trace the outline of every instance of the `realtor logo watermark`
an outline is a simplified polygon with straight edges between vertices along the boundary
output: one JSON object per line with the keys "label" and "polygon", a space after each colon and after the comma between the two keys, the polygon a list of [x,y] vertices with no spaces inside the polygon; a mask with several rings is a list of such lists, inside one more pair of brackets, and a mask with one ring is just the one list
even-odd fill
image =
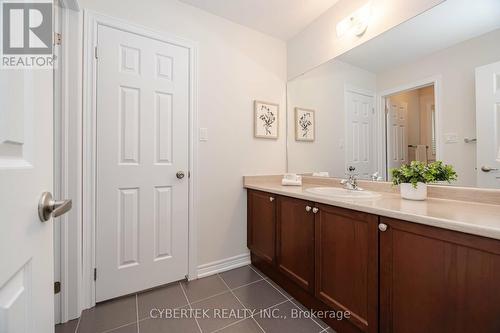
{"label": "realtor logo watermark", "polygon": [[5,69],[53,68],[54,61],[52,37],[53,39],[53,14],[52,1],[40,1],[36,2],[20,1],[12,1],[4,0],[2,4],[2,55],[1,67]]}

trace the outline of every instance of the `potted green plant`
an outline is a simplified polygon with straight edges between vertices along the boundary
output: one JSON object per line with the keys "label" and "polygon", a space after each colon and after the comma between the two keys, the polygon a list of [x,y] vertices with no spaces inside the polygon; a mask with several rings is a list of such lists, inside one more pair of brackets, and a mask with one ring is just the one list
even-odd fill
{"label": "potted green plant", "polygon": [[442,161],[438,161],[428,164],[417,161],[413,161],[408,165],[402,165],[401,167],[391,170],[393,185],[400,185],[400,191],[402,198],[412,200],[425,200],[427,197],[427,184],[432,183],[445,181],[449,183],[457,179],[457,175],[454,169],[451,165],[445,165]]}

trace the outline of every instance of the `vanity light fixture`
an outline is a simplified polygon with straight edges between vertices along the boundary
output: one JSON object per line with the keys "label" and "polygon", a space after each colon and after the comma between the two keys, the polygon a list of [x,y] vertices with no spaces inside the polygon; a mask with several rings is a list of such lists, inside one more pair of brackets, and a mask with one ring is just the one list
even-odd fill
{"label": "vanity light fixture", "polygon": [[337,35],[338,37],[342,37],[348,34],[352,34],[356,36],[360,37],[364,34],[367,29],[369,21],[371,14],[371,3],[367,3],[362,7],[357,10],[347,17],[339,22],[336,27]]}

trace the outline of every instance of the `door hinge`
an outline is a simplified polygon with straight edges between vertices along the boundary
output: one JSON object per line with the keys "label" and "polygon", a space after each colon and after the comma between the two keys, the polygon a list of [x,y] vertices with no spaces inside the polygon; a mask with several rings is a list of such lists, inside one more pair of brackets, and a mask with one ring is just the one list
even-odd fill
{"label": "door hinge", "polygon": [[94,268],[94,281],[96,281],[97,277],[97,270],[98,269]]}
{"label": "door hinge", "polygon": [[54,44],[57,45],[61,45],[62,41],[62,37],[61,33],[59,33],[55,32],[54,35]]}
{"label": "door hinge", "polygon": [[94,49],[95,50],[94,54],[95,52],[95,58],[98,59],[98,48],[96,45]]}
{"label": "door hinge", "polygon": [[57,281],[55,282],[54,283],[54,294],[59,294],[61,291],[61,282]]}
{"label": "door hinge", "polygon": [[191,177],[190,171],[188,171],[188,178],[190,178],[190,175]]}

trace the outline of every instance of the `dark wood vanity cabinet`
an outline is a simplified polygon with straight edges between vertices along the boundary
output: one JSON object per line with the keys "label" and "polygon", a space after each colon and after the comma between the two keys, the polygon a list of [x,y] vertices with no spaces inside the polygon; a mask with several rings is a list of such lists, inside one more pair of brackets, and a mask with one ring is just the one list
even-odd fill
{"label": "dark wood vanity cabinet", "polygon": [[377,216],[360,212],[257,191],[248,190],[248,246],[251,251],[252,263],[306,306],[315,310],[350,311],[350,317],[339,321],[335,319],[323,319],[339,333],[379,332],[384,333],[500,333],[500,241],[429,226]]}
{"label": "dark wood vanity cabinet", "polygon": [[303,289],[309,291],[312,295],[314,292],[314,234],[315,230],[313,209],[314,203],[287,197],[279,197],[277,203],[277,266],[279,271],[295,282]]}
{"label": "dark wood vanity cabinet", "polygon": [[387,333],[427,332],[432,333],[461,333],[472,332],[491,333],[500,332],[500,241],[408,222],[385,218],[381,218],[380,222],[388,227],[385,232],[380,232],[380,332]]}
{"label": "dark wood vanity cabinet", "polygon": [[378,320],[377,306],[378,302],[378,217],[370,214],[324,205],[317,205],[318,210],[316,215],[315,228],[315,257],[316,297],[335,310],[349,311],[352,317],[348,319],[363,332],[377,332]]}
{"label": "dark wood vanity cabinet", "polygon": [[271,194],[259,191],[248,191],[247,202],[247,245],[254,255],[256,255],[266,262],[270,263],[274,263],[275,259],[276,227],[276,196]]}

